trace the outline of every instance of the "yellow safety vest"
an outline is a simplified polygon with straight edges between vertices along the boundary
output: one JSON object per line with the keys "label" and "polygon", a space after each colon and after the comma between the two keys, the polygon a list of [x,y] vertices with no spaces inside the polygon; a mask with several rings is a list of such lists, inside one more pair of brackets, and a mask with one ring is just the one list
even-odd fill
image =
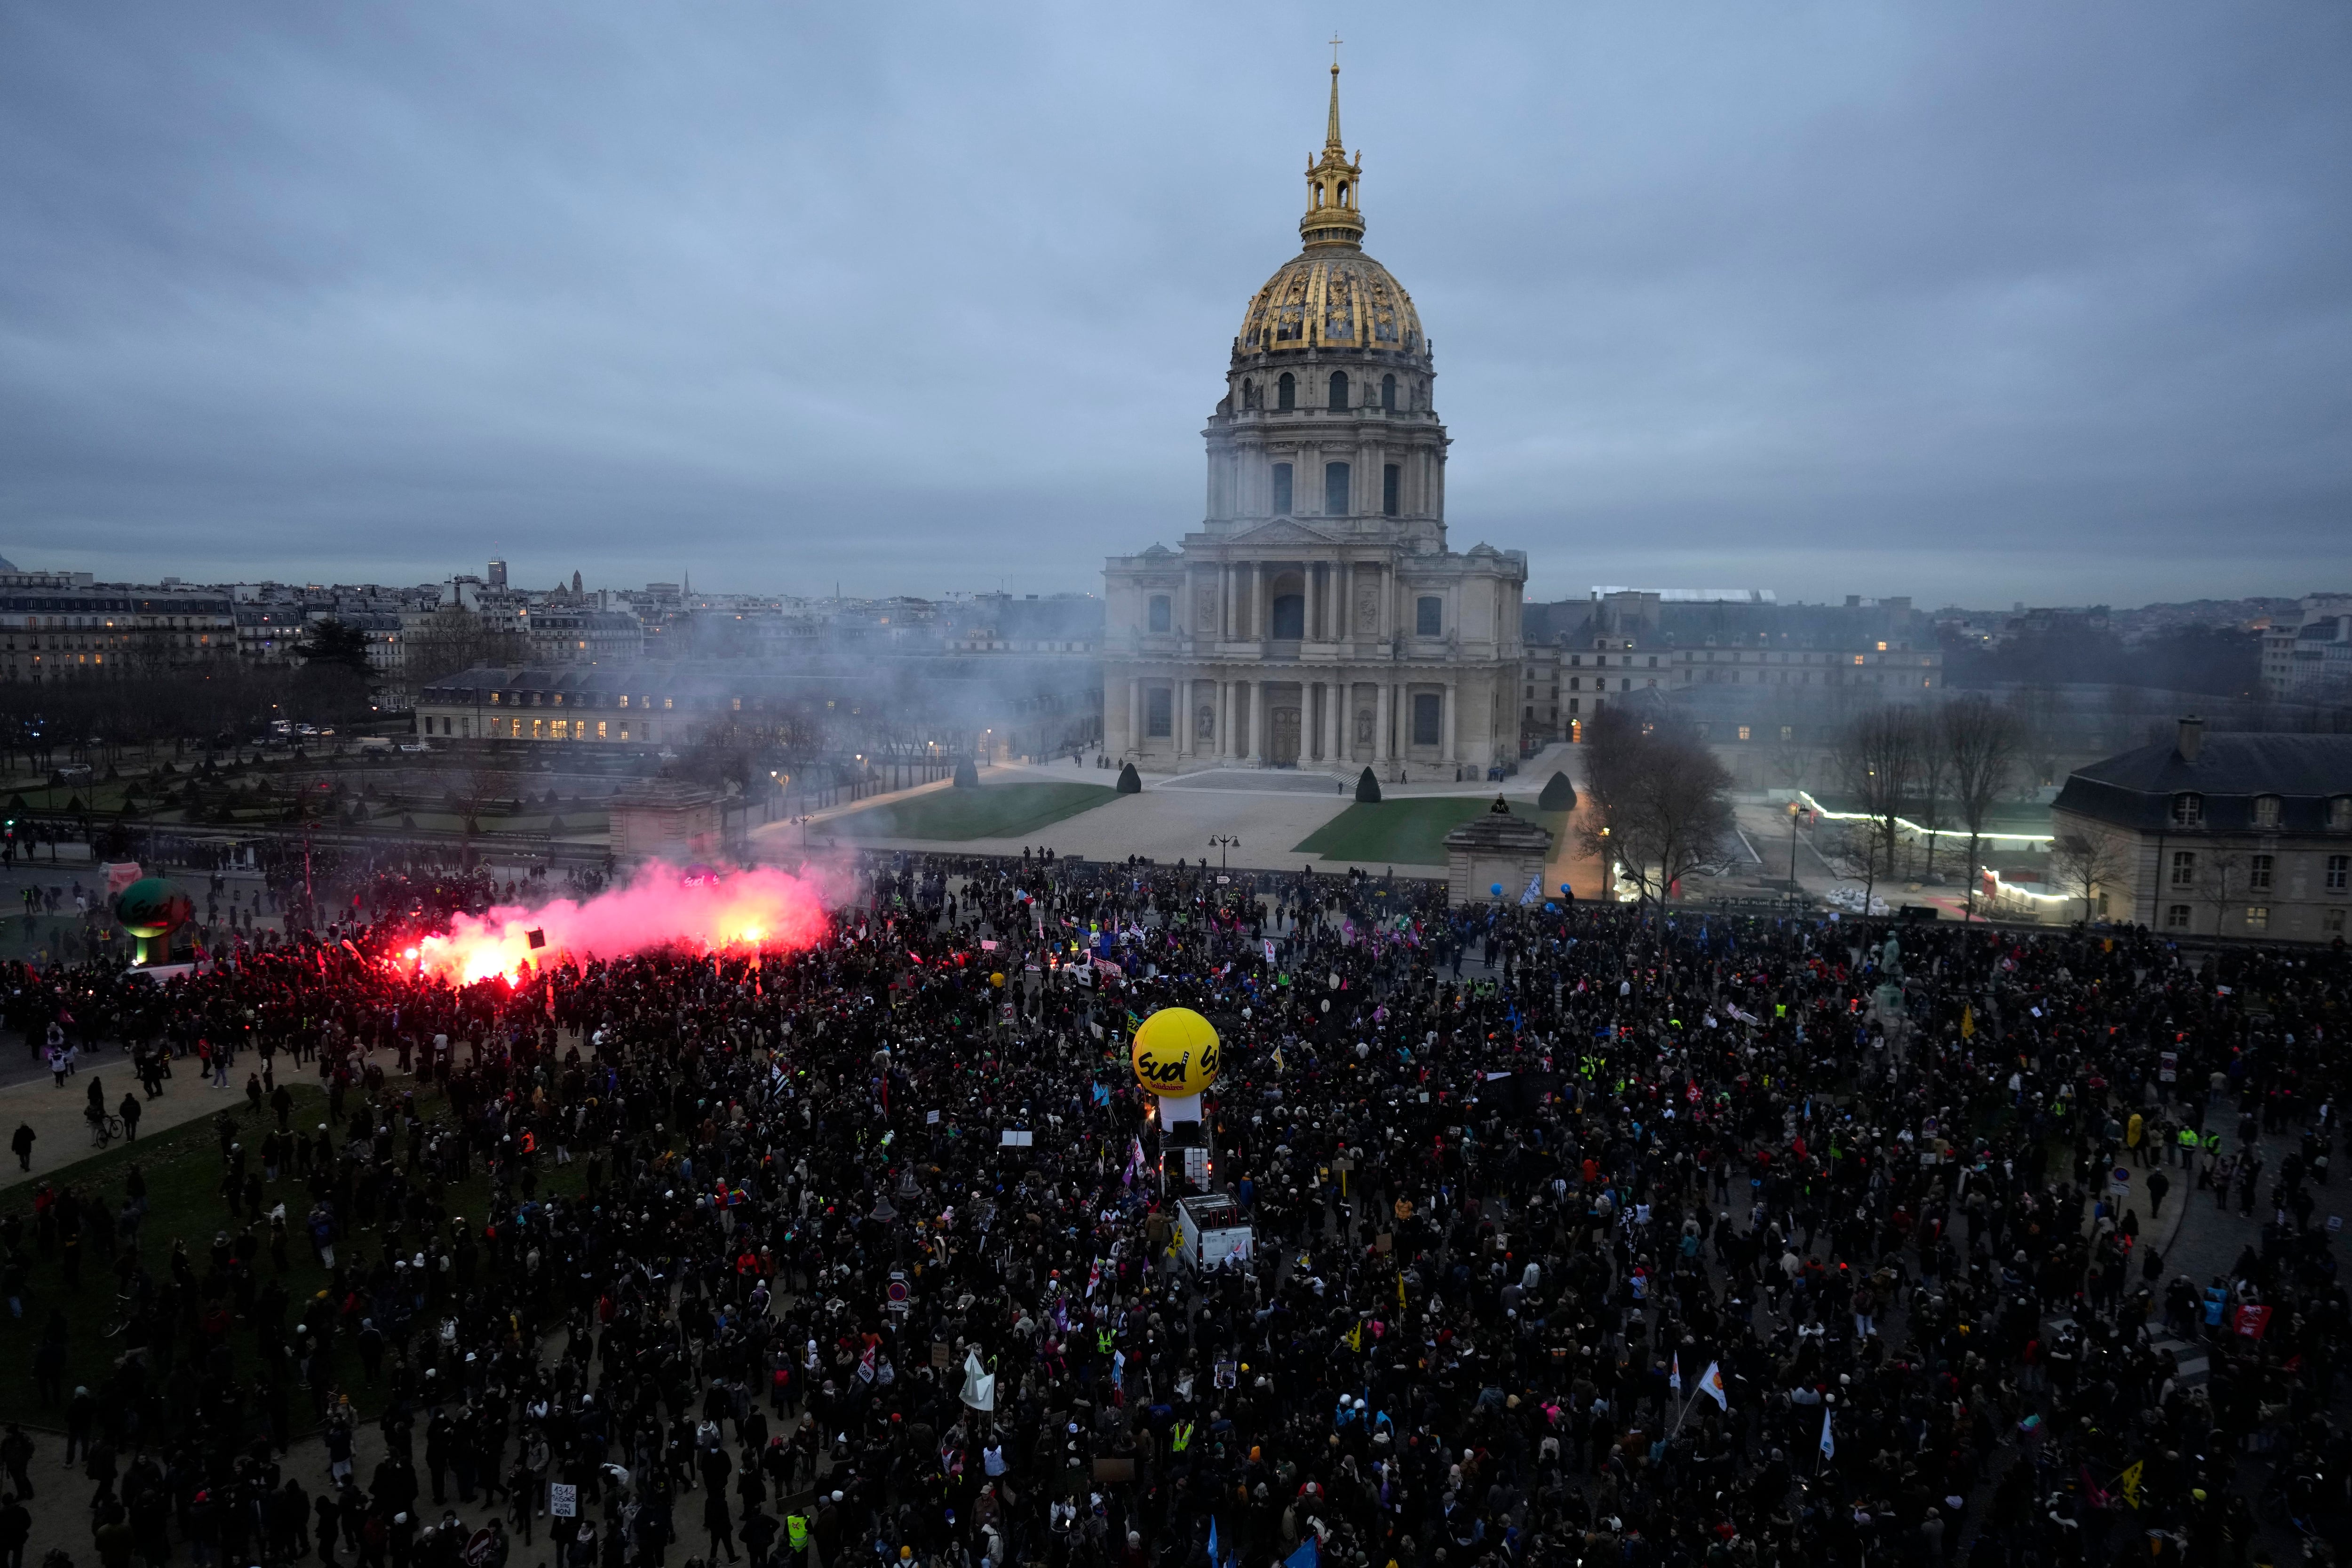
{"label": "yellow safety vest", "polygon": [[1180,1453],[1187,1450],[1194,1430],[1193,1424],[1187,1422],[1178,1422],[1171,1431],[1171,1451]]}

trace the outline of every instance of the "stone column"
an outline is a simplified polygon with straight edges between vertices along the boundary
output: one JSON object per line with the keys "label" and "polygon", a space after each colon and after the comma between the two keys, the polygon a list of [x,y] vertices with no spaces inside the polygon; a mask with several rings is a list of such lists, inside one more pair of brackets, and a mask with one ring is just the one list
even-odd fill
{"label": "stone column", "polygon": [[1384,679],[1379,685],[1376,699],[1375,729],[1373,746],[1375,763],[1384,763],[1390,760],[1390,750],[1391,685]]}
{"label": "stone column", "polygon": [[1254,765],[1264,765],[1267,734],[1266,694],[1270,686],[1263,680],[1254,680],[1247,683],[1248,694],[1249,750],[1247,761]]}
{"label": "stone column", "polygon": [[1192,682],[1180,674],[1171,682],[1171,740],[1175,756],[1180,763],[1189,755],[1192,732]]}
{"label": "stone column", "polygon": [[1229,640],[1233,635],[1233,596],[1234,572],[1231,563],[1221,563],[1219,567],[1219,605],[1218,636],[1220,641]]}
{"label": "stone column", "polygon": [[1212,744],[1212,756],[1221,762],[1231,754],[1231,706],[1229,683],[1221,679],[1214,683],[1213,705],[1215,711],[1215,732]]}
{"label": "stone column", "polygon": [[1444,706],[1443,728],[1444,760],[1451,764],[1460,761],[1457,750],[1459,682],[1457,679],[1449,679],[1445,684],[1443,699]]}
{"label": "stone column", "polygon": [[1302,629],[1303,640],[1309,642],[1318,640],[1318,613],[1321,598],[1317,586],[1317,563],[1310,560],[1303,563],[1304,616]]}
{"label": "stone column", "polygon": [[1126,749],[1131,753],[1141,750],[1143,722],[1140,709],[1140,679],[1131,677],[1128,683],[1128,738]]}
{"label": "stone column", "polygon": [[1352,703],[1352,684],[1344,678],[1332,684],[1333,702],[1327,722],[1328,737],[1327,760],[1331,762],[1352,761],[1347,740],[1351,733],[1349,710]]}

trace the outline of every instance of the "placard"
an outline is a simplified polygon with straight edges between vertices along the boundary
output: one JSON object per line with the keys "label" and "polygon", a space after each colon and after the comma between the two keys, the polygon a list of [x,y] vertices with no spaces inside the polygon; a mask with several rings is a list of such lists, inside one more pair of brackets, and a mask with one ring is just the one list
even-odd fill
{"label": "placard", "polygon": [[551,1516],[559,1518],[575,1518],[578,1514],[577,1500],[578,1490],[576,1484],[551,1483],[549,1492],[549,1510]]}

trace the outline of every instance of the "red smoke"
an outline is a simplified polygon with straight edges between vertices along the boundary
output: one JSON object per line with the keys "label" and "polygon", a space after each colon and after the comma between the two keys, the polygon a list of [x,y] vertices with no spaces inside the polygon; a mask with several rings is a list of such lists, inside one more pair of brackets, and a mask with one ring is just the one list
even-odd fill
{"label": "red smoke", "polygon": [[[458,915],[446,936],[425,937],[415,951],[420,972],[461,985],[499,976],[514,978],[527,963],[551,964],[562,953],[582,962],[677,944],[693,949],[798,950],[823,940],[829,926],[820,889],[813,879],[769,868],[715,875],[698,871],[690,880],[677,868],[655,863],[643,868],[627,885],[582,901],[558,900],[533,909],[498,905],[480,916]],[[529,937],[534,931],[543,934],[543,944],[534,949]]]}

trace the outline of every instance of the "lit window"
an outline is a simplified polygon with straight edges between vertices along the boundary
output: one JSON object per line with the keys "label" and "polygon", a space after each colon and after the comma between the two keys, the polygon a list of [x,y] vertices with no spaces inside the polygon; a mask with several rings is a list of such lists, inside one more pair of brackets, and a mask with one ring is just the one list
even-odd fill
{"label": "lit window", "polygon": [[2245,923],[2250,930],[2263,931],[2267,929],[2270,912],[2268,907],[2249,905],[2245,910]]}
{"label": "lit window", "polygon": [[1738,727],[1738,737],[1739,741],[1746,742],[1751,740],[1751,730],[1749,726],[1742,725]]}
{"label": "lit window", "polygon": [[1857,654],[1853,657],[1853,661],[1855,666],[1860,666],[1864,664],[1865,659],[1864,655]]}

